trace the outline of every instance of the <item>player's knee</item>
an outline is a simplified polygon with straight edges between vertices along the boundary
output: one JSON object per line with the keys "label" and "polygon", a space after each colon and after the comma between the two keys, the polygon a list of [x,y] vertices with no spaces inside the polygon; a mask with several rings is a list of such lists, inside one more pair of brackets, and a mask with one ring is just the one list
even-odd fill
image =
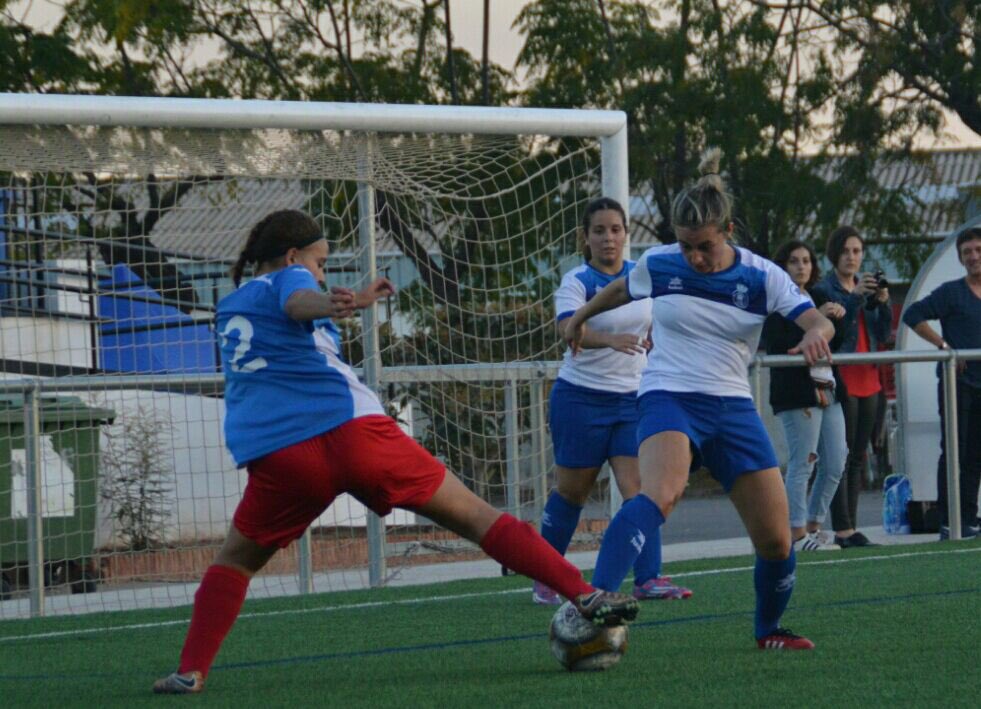
{"label": "player's knee", "polygon": [[568,503],[572,505],[581,507],[585,505],[588,500],[591,490],[591,486],[587,487],[583,485],[564,482],[560,482],[556,488],[559,495]]}
{"label": "player's knee", "polygon": [[789,558],[791,550],[791,543],[789,534],[785,535],[780,534],[768,539],[763,540],[756,545],[757,553],[763,558],[770,561],[781,561]]}
{"label": "player's knee", "polygon": [[669,491],[665,492],[661,492],[651,497],[661,511],[663,517],[667,519],[682,497],[681,491],[677,493]]}

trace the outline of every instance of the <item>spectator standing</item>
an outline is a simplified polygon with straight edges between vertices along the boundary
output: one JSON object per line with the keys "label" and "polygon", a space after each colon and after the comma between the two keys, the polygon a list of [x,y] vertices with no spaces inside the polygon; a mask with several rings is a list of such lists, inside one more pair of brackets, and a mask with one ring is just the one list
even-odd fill
{"label": "spectator standing", "polygon": [[[963,230],[956,239],[958,259],[965,269],[966,276],[943,284],[926,297],[912,304],[903,315],[903,322],[921,337],[941,350],[981,348],[981,226]],[[964,537],[978,536],[981,532],[978,516],[978,496],[981,483],[981,361],[958,363],[956,390],[958,448],[960,464],[960,507],[962,533]],[[940,536],[941,540],[949,538],[949,511],[947,501],[945,403],[942,365],[938,363],[938,397],[941,427],[941,450],[937,472],[938,506],[941,521]],[[929,320],[940,320],[941,334],[936,333]]]}
{"label": "spectator standing", "polygon": [[[860,353],[877,351],[879,343],[887,340],[890,334],[891,320],[887,283],[881,275],[860,272],[864,255],[864,240],[854,227],[845,225],[833,231],[828,240],[827,255],[833,270],[813,288],[813,294],[821,299],[838,303],[844,307],[845,313],[835,328],[841,330],[841,353]],[[848,393],[844,405],[848,453],[845,470],[831,505],[832,521],[836,542],[843,548],[873,546],[867,537],[857,530],[857,505],[867,458],[867,452],[875,423],[881,388],[876,365],[871,364],[840,365],[840,375]]]}
{"label": "spectator standing", "polygon": [[[820,531],[844,470],[847,453],[844,415],[842,405],[847,396],[837,368],[820,365],[776,368],[770,370],[770,403],[784,430],[788,448],[788,459],[785,477],[793,542],[797,551],[828,551],[841,549]],[[815,253],[810,245],[796,240],[784,243],[774,254],[773,261],[784,269],[801,291],[809,291],[819,279],[820,271]],[[805,332],[797,325],[776,313],[766,317],[762,337],[768,354],[785,354],[799,343]],[[840,320],[846,314],[843,306],[816,295],[813,300],[820,313],[834,321]],[[834,352],[841,343],[842,332],[838,330],[829,345]],[[808,483],[816,466],[816,472],[809,497]]]}

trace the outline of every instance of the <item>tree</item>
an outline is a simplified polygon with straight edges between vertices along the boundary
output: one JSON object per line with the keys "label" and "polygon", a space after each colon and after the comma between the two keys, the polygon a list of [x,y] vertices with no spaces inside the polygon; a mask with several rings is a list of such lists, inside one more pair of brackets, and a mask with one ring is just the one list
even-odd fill
{"label": "tree", "polygon": [[981,136],[981,65],[978,61],[978,38],[981,31],[981,4],[975,0],[872,2],[865,0],[807,0],[767,6],[773,10],[807,11],[806,31],[832,30],[836,54],[847,59],[848,72],[843,78],[848,88],[865,97],[871,106],[882,107],[914,127],[936,130],[942,121],[939,109],[946,108],[956,113],[967,127]]}
{"label": "tree", "polygon": [[[653,196],[661,219],[655,234],[664,242],[674,241],[669,220],[671,201],[681,188],[693,181],[699,153],[707,145],[721,146],[728,185],[735,198],[737,234],[742,243],[766,255],[774,245],[803,231],[826,235],[846,215],[867,234],[915,235],[914,195],[884,191],[875,179],[874,170],[885,162],[909,159],[909,141],[897,140],[906,126],[901,117],[868,112],[865,101],[849,101],[837,83],[831,45],[803,31],[804,10],[797,6],[770,6],[703,0],[678,0],[668,3],[573,0],[539,0],[526,6],[516,20],[526,39],[518,60],[531,79],[523,100],[534,105],[622,108],[629,116],[631,182],[635,190],[646,187]],[[827,132],[819,119],[830,110],[852,133]]]}
{"label": "tree", "polygon": [[141,405],[120,424],[103,433],[106,440],[101,455],[101,498],[108,505],[115,532],[127,548],[136,551],[153,548],[163,541],[172,498],[173,482],[172,455],[164,438],[173,430],[169,418],[156,409]]}

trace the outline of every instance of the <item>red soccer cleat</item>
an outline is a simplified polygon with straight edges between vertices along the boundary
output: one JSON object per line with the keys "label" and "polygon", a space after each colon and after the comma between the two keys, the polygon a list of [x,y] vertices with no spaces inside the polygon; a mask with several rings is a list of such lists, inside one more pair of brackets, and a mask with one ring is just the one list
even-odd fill
{"label": "red soccer cleat", "polygon": [[668,600],[685,599],[689,598],[693,595],[691,590],[687,588],[678,586],[673,583],[669,577],[658,577],[650,579],[642,585],[635,585],[633,591],[634,598],[641,600]]}
{"label": "red soccer cleat", "polygon": [[757,639],[759,649],[807,650],[813,649],[815,646],[813,642],[806,638],[795,634],[788,629],[784,628],[778,628],[771,633],[761,638]]}

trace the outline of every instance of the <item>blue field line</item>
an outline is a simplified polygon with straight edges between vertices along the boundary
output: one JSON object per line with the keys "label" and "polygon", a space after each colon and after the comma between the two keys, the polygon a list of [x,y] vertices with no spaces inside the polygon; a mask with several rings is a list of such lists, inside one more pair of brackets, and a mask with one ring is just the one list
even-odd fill
{"label": "blue field line", "polygon": [[[319,606],[307,608],[242,612],[238,617],[237,622],[248,619],[316,613],[326,613],[408,605],[419,605],[434,602],[444,602],[515,594],[528,592],[527,587],[494,591],[483,591],[416,598],[363,602],[341,605]],[[32,641],[115,632],[184,625],[189,624],[190,618],[172,620],[57,631],[50,631],[10,636],[0,636],[0,643],[23,641]],[[906,552],[895,554],[881,554],[824,560],[798,561],[797,568],[804,567],[848,564],[861,562],[968,553],[981,553],[981,546],[971,546],[966,548]],[[674,573],[672,578],[686,578],[754,571],[753,565]]]}
{"label": "blue field line", "polygon": [[[418,645],[324,654],[225,664],[213,666],[212,671],[257,668],[295,664],[305,664],[338,659],[346,659],[425,651],[438,651],[455,648],[529,640],[540,640],[544,634],[540,631],[535,633],[439,643],[430,643]],[[863,599],[852,599],[792,608],[795,614],[833,608],[860,605],[877,605],[889,603],[976,594],[981,594],[981,587]],[[631,629],[663,627],[744,617],[753,618],[753,611],[735,611],[726,613],[706,614],[669,619],[630,623]]]}
{"label": "blue field line", "polygon": [[[487,638],[428,643],[406,646],[378,648],[355,651],[328,653],[243,662],[219,664],[212,667],[211,672],[296,665],[418,652],[441,651],[458,648],[542,639],[544,633],[539,632]],[[976,594],[981,594],[981,587],[860,599],[850,599],[810,605],[793,607],[793,613],[798,614],[842,607],[875,605]],[[117,678],[121,676],[148,676],[148,671],[100,673],[87,671],[82,673],[33,674],[29,675],[0,675],[0,681],[39,681]],[[753,611],[735,611],[726,613],[706,614],[669,619],[631,623],[632,629],[674,626],[739,618],[749,618],[753,616]]]}

